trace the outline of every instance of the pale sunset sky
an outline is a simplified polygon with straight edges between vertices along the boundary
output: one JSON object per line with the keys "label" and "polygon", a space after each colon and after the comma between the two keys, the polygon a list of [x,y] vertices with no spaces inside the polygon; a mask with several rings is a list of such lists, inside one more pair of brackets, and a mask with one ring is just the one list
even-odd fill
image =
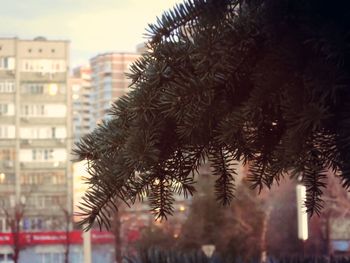
{"label": "pale sunset sky", "polygon": [[70,40],[71,44],[70,50],[71,62],[72,67],[82,64],[88,63],[89,59],[99,53],[113,51],[122,52],[124,51],[135,52],[136,45],[144,41],[147,24],[156,22],[156,17],[161,15],[165,10],[172,9],[176,3],[181,3],[183,0],[20,0],[16,1],[0,0],[0,37],[16,37],[26,39],[31,39],[38,36],[43,36],[50,40]]}

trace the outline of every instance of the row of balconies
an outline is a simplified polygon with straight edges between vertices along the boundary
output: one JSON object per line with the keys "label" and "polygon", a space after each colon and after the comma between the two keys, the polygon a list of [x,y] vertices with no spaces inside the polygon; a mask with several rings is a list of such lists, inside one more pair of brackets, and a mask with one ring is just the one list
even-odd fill
{"label": "row of balconies", "polygon": [[[22,124],[34,124],[32,125],[39,124],[43,125],[45,124],[50,125],[57,124],[66,125],[66,117],[20,117],[20,120]],[[15,123],[15,115],[1,115],[0,113],[0,122],[1,124],[14,125]]]}
{"label": "row of balconies", "polygon": [[20,162],[20,165],[21,169],[65,169],[67,166],[67,162],[59,161],[49,161],[45,162]]}
{"label": "row of balconies", "polygon": [[10,148],[8,147],[12,148],[15,147],[16,140],[14,139],[0,139],[0,147],[3,148]]}
{"label": "row of balconies", "polygon": [[46,139],[21,139],[20,144],[21,148],[41,147],[45,146],[46,147],[61,147],[66,145],[67,139],[63,138],[56,138],[58,139],[53,138],[50,138]]}
{"label": "row of balconies", "polygon": [[[54,161],[52,162],[20,162],[20,166],[21,168],[30,169],[65,169],[67,166],[67,162],[60,161]],[[12,171],[14,170],[15,162],[14,160],[4,160],[0,161],[0,170],[3,171]]]}
{"label": "row of balconies", "polygon": [[29,124],[34,125],[38,124],[45,125],[43,124],[51,125],[55,124],[57,125],[61,124],[65,125],[67,120],[66,119],[65,117],[54,117],[56,118],[50,117],[21,117],[20,119],[22,124]]}
{"label": "row of balconies", "polygon": [[[20,147],[22,148],[41,147],[56,147],[62,148],[62,146],[65,146],[67,142],[67,138],[49,138],[45,139],[21,139],[20,142]],[[15,147],[15,143],[16,139],[12,138],[13,139],[0,139],[0,147],[4,146],[8,146]]]}
{"label": "row of balconies", "polygon": [[[47,72],[20,72],[20,78],[23,82],[24,80],[31,81],[45,81],[45,80],[49,81],[53,81],[60,82],[58,81],[64,82],[67,78],[67,73],[65,72],[57,72],[53,73]],[[1,70],[0,73],[0,78],[13,79],[15,78],[15,70]]]}
{"label": "row of balconies", "polygon": [[[55,184],[49,184],[31,185],[27,185],[21,184],[20,189],[21,187],[21,191],[23,194],[28,193],[28,195],[31,193],[37,193],[35,194],[46,193],[50,193],[52,194],[66,192],[67,188],[68,187],[64,184],[59,185]],[[0,184],[0,192],[3,193],[11,193],[15,192],[15,184]]]}
{"label": "row of balconies", "polygon": [[[33,125],[38,124],[45,125],[43,124],[51,125],[55,124],[57,125],[61,124],[62,125],[66,125],[66,117],[20,117],[20,120],[22,124],[28,124]],[[9,124],[7,125],[13,124],[14,126],[15,122],[15,115],[9,115],[11,116],[5,115],[1,115],[0,113],[0,123],[3,124]]]}
{"label": "row of balconies", "polygon": [[12,171],[14,168],[15,162],[12,160],[4,160],[0,161],[0,167],[1,171]]}
{"label": "row of balconies", "polygon": [[37,102],[43,102],[47,103],[54,102],[66,102],[67,98],[65,94],[57,94],[53,96],[54,95],[44,94],[21,94],[20,100],[22,101],[34,103]]}

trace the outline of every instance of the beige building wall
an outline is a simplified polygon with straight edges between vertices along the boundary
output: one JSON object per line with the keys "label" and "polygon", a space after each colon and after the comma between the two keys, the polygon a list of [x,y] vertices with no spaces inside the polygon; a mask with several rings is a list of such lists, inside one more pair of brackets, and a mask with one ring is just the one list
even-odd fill
{"label": "beige building wall", "polygon": [[81,219],[80,213],[82,212],[79,208],[81,202],[84,195],[88,188],[88,186],[85,182],[85,178],[89,177],[89,174],[87,170],[87,161],[82,161],[78,162],[73,163],[73,199],[74,221],[77,222]]}
{"label": "beige building wall", "polygon": [[[33,40],[23,40],[16,38],[9,39],[1,38],[0,43],[0,198],[7,209],[12,210],[21,203],[25,206],[24,218],[22,223],[24,231],[54,230],[64,227],[64,210],[72,211],[72,190],[70,156],[72,142],[70,105],[71,95],[68,88],[69,54],[69,41],[51,41],[40,37]],[[8,230],[4,218],[4,214],[0,214],[0,232]]]}
{"label": "beige building wall", "polygon": [[69,86],[71,91],[72,97],[72,108],[73,126],[73,130],[74,142],[77,142],[83,136],[90,132],[91,114],[91,94],[92,90],[91,85],[91,70],[89,66],[81,66],[73,70],[73,76],[69,80]]}
{"label": "beige building wall", "polygon": [[91,123],[91,130],[97,126],[95,125],[105,118],[108,118],[107,112],[113,102],[128,92],[131,81],[126,77],[125,73],[129,72],[129,67],[140,55],[137,53],[104,53],[93,57],[90,61],[92,73],[91,79],[92,89],[92,118],[94,123]]}

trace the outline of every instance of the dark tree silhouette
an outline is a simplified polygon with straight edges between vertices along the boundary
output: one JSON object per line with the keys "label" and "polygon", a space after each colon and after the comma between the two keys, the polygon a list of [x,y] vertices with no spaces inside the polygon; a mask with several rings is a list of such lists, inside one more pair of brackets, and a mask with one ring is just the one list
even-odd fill
{"label": "dark tree silhouette", "polygon": [[148,51],[131,66],[132,91],[114,103],[110,111],[111,118],[81,140],[74,150],[78,159],[88,159],[91,177],[87,180],[90,186],[82,205],[85,219],[80,223],[91,226],[94,221],[108,225],[109,212],[117,208],[114,203],[116,197],[129,204],[146,194],[149,198],[151,209],[158,217],[164,218],[173,213],[174,194],[192,195],[194,191],[193,172],[206,160],[210,160],[216,179],[215,188],[218,201],[225,205],[229,204],[234,196],[235,176],[236,172],[230,164],[238,161],[251,163],[250,178],[251,186],[260,190],[265,186],[269,187],[286,174],[293,176],[300,175],[307,188],[306,206],[309,213],[320,212],[322,207],[322,193],[325,186],[326,171],[331,170],[340,175],[342,184],[347,190],[350,186],[350,40],[350,20],[347,1],[298,0],[191,0],[178,5],[174,9],[163,14],[148,30],[149,36]]}

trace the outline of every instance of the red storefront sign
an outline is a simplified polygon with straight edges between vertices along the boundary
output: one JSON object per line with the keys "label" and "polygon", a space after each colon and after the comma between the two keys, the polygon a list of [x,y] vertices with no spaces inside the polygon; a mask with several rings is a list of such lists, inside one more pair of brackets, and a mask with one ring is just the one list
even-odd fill
{"label": "red storefront sign", "polygon": [[[56,232],[52,231],[50,232],[22,232],[18,234],[8,233],[0,233],[0,245],[12,245],[15,238],[18,238],[20,244],[25,246],[36,245],[66,244],[67,242],[70,244],[83,244],[83,232],[79,231],[72,231],[68,233],[68,241],[67,239],[66,232]],[[94,244],[106,244],[114,242],[114,236],[110,232],[102,231],[91,231],[91,242]]]}

